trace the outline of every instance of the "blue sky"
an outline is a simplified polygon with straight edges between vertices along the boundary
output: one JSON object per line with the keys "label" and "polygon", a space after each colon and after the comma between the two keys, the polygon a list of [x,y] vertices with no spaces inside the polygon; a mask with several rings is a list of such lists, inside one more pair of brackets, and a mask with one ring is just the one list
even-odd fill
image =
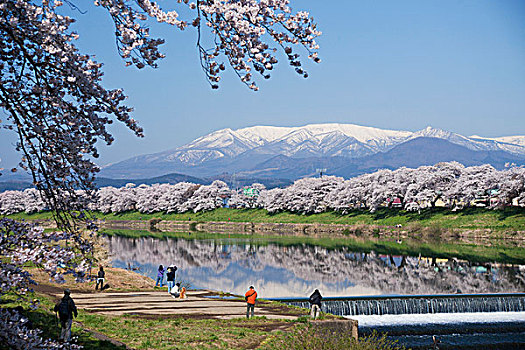
{"label": "blue sky", "polygon": [[[239,82],[232,72],[225,73],[219,90],[211,90],[200,68],[195,42],[196,34],[191,28],[183,32],[165,25],[151,24],[152,33],[167,39],[162,49],[167,56],[156,70],[126,68],[116,52],[111,21],[101,9],[85,4],[86,15],[74,14],[78,21],[74,26],[81,36],[78,44],[83,51],[96,54],[98,60],[104,62],[105,86],[112,88],[122,87],[129,96],[129,104],[135,106],[135,117],[145,129],[146,138],[140,140],[118,123],[111,127],[117,141],[109,148],[100,143],[101,165],[141,154],[162,151],[179,146],[207,133],[222,128],[238,128],[256,125],[297,126],[312,123],[348,123],[385,128],[416,131],[429,125],[467,135],[498,136],[525,134],[525,1],[518,0],[407,1],[403,0],[345,1],[291,0],[294,10],[310,10],[324,34],[319,38],[321,65],[305,62],[311,77],[302,79],[282,59],[269,81],[258,80],[260,92],[252,92]],[[18,163],[12,147],[15,138],[2,129],[0,133],[0,167],[9,168]]]}

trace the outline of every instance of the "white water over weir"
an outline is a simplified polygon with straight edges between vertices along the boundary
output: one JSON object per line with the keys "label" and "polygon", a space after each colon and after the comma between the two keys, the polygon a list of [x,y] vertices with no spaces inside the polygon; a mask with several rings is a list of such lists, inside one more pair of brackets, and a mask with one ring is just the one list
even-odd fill
{"label": "white water over weir", "polygon": [[[341,316],[364,315],[409,314],[460,313],[491,312],[525,312],[525,293],[516,293],[514,294],[475,294],[453,295],[429,295],[395,296],[351,297],[334,297],[324,298],[322,304],[322,311]],[[300,307],[309,308],[310,304],[307,299],[289,298],[282,298],[273,300]]]}

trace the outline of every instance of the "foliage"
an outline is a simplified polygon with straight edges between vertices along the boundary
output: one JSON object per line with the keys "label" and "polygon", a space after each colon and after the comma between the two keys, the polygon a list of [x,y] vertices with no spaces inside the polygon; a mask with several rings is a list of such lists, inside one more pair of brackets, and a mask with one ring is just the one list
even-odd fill
{"label": "foliage", "polygon": [[[88,267],[85,261],[79,258],[74,245],[64,246],[58,243],[72,238],[71,234],[64,232],[46,232],[41,228],[28,223],[19,222],[5,218],[0,220],[0,265],[1,295],[11,291],[22,294],[30,290],[30,284],[34,284],[29,273],[23,268],[28,264],[43,269],[57,282],[63,281],[63,270],[73,274],[81,280],[85,275]],[[86,251],[91,247],[85,247]]]}

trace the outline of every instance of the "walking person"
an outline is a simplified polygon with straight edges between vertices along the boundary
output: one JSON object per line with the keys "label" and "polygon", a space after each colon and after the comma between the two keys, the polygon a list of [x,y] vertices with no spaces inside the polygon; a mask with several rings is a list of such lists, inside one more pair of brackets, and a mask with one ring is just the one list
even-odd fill
{"label": "walking person", "polygon": [[61,333],[59,339],[65,342],[69,342],[71,338],[71,329],[74,313],[74,317],[77,317],[78,315],[77,309],[73,300],[70,296],[70,289],[65,289],[63,297],[59,303],[55,305],[54,310],[58,315],[59,319],[61,323]]}
{"label": "walking person", "polygon": [[166,277],[167,277],[168,293],[170,293],[172,288],[174,287],[175,282],[175,278],[177,267],[174,265],[170,265],[167,270]]}
{"label": "walking person", "polygon": [[254,310],[255,304],[257,297],[257,293],[254,288],[253,286],[250,286],[248,291],[247,291],[245,295],[245,299],[247,303],[247,309],[246,316],[248,320],[250,317],[250,310],[252,319],[254,316]]}
{"label": "walking person", "polygon": [[102,266],[100,266],[100,270],[98,271],[96,285],[95,289],[98,290],[98,287],[100,283],[100,289],[102,290],[104,289],[105,273],[105,272]]}
{"label": "walking person", "polygon": [[320,313],[321,307],[322,297],[318,289],[316,289],[309,298],[309,301],[311,305],[311,318],[316,320]]}
{"label": "walking person", "polygon": [[160,281],[160,286],[162,289],[163,283],[164,273],[165,271],[163,265],[160,265],[158,269],[157,278],[155,286],[156,288],[159,284]]}

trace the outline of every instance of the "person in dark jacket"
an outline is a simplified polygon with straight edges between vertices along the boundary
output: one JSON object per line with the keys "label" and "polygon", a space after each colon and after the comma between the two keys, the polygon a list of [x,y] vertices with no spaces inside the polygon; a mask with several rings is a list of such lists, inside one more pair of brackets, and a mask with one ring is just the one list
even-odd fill
{"label": "person in dark jacket", "polygon": [[175,284],[175,279],[177,267],[174,265],[170,265],[167,270],[166,277],[167,277],[168,293],[170,293]]}
{"label": "person in dark jacket", "polygon": [[97,290],[100,283],[100,289],[102,290],[104,286],[105,276],[105,272],[102,266],[100,266],[100,269],[97,275],[96,287],[94,288]]}
{"label": "person in dark jacket", "polygon": [[311,318],[316,320],[320,313],[321,307],[322,297],[318,289],[316,289],[309,298],[309,301],[311,305]]}
{"label": "person in dark jacket", "polygon": [[59,303],[54,306],[54,311],[57,312],[61,323],[61,333],[59,339],[65,342],[69,342],[71,338],[71,327],[73,319],[73,314],[76,318],[78,315],[77,309],[73,300],[70,296],[70,292],[69,289],[65,289],[63,297]]}

